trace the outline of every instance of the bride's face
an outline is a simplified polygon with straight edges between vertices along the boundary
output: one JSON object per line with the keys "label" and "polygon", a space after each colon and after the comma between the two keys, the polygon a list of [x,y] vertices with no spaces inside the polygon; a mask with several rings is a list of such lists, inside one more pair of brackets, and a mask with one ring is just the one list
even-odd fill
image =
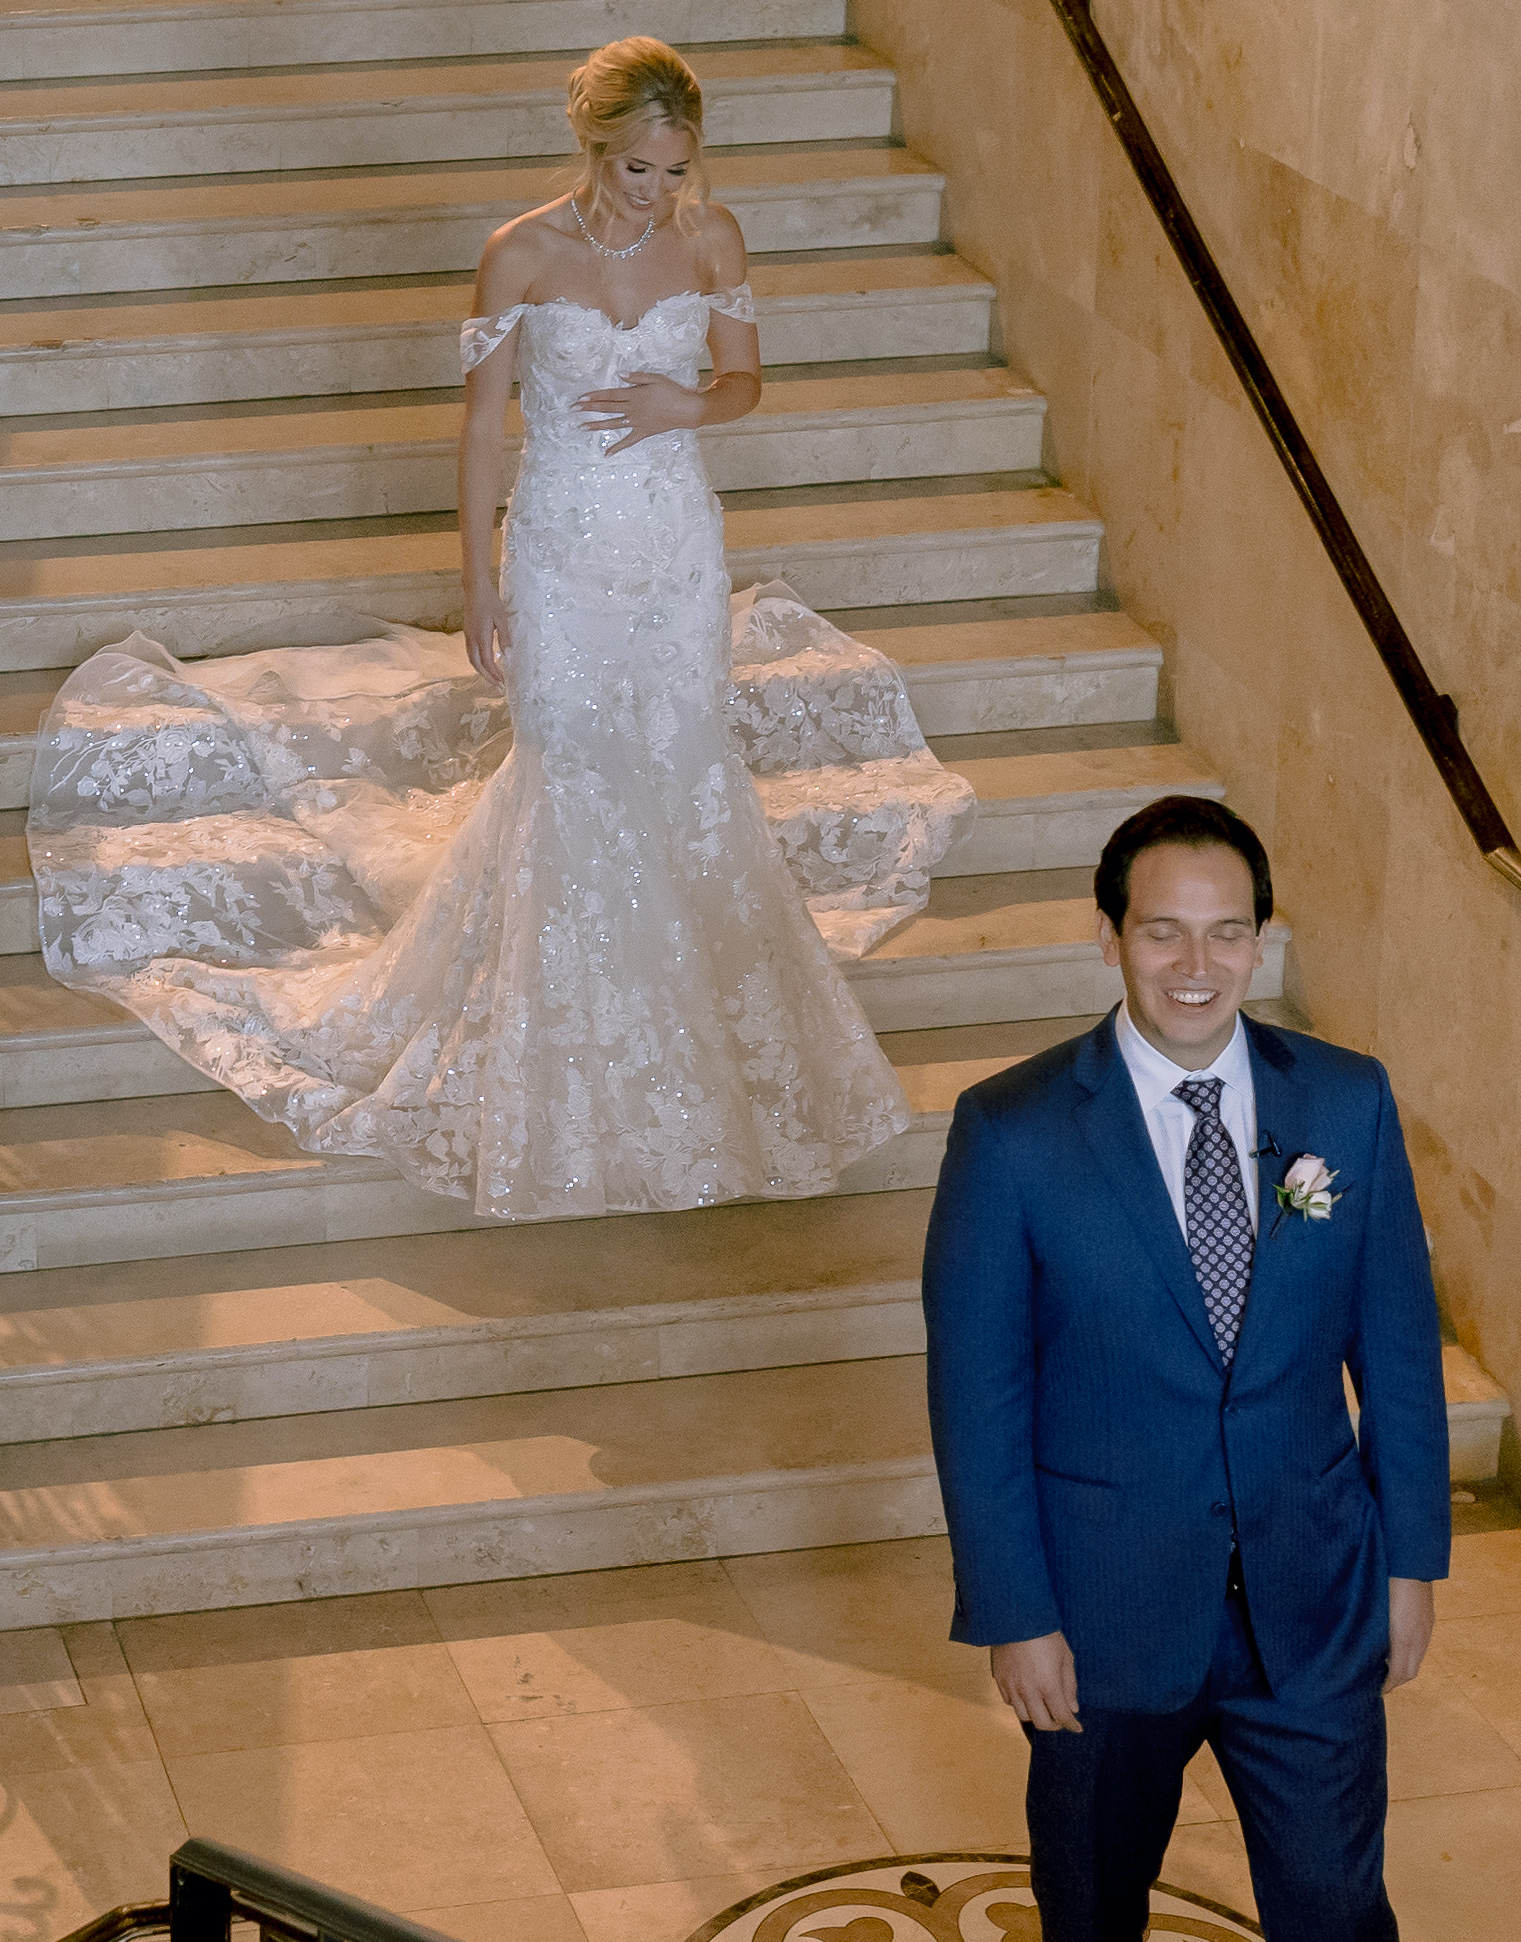
{"label": "bride's face", "polygon": [[653,215],[658,224],[671,217],[681,185],[695,158],[695,142],[689,131],[664,123],[648,125],[625,152],[606,158],[603,169],[603,188],[617,213],[643,229]]}

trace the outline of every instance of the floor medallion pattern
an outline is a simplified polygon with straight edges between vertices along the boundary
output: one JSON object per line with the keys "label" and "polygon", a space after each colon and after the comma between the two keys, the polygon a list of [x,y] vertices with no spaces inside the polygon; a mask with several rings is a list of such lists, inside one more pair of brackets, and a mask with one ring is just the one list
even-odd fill
{"label": "floor medallion pattern", "polygon": [[[1041,1926],[1029,1884],[1029,1856],[975,1853],[902,1856],[849,1864],[799,1877],[761,1892],[717,1915],[689,1938],[689,1942],[1039,1942]],[[1206,1942],[1238,1942],[1263,1935],[1257,1923],[1201,1896],[1160,1883],[1153,1889],[1149,1938],[1200,1937]]]}

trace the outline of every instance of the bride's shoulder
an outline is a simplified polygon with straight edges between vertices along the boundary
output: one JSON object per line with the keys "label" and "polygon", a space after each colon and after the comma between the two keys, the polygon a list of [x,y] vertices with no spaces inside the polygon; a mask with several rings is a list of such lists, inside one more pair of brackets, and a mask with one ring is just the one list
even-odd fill
{"label": "bride's shoulder", "polygon": [[489,237],[480,258],[477,287],[488,308],[500,310],[524,300],[527,292],[571,242],[564,207],[567,197],[524,213],[500,227]]}
{"label": "bride's shoulder", "polygon": [[731,212],[721,204],[707,202],[700,206],[695,238],[709,286],[720,290],[733,288],[744,282],[746,274],[746,250],[739,224]]}

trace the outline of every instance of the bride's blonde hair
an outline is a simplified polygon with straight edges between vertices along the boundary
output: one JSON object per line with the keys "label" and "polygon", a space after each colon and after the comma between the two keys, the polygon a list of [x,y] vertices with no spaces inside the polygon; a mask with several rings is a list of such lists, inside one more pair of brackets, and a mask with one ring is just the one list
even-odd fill
{"label": "bride's blonde hair", "polygon": [[585,201],[587,214],[597,214],[606,206],[602,175],[605,162],[633,147],[647,127],[667,126],[687,132],[694,142],[693,159],[676,198],[674,221],[684,232],[692,228],[692,212],[706,200],[709,185],[702,155],[703,100],[700,85],[687,63],[667,45],[651,37],[633,36],[608,44],[592,54],[569,78],[567,114],[585,161],[573,194]]}

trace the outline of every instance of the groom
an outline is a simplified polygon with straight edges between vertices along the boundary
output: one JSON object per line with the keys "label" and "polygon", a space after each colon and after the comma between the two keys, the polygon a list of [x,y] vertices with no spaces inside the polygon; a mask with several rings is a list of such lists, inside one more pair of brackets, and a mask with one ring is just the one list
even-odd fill
{"label": "groom", "polygon": [[[1389,1082],[1375,1060],[1240,1016],[1273,900],[1267,857],[1251,828],[1218,803],[1171,796],[1132,816],[1109,840],[1094,880],[1104,960],[1122,971],[1126,1000],[1097,1027],[969,1090],[958,1103],[930,1226],[924,1275],[932,1426],[957,1575],[953,1638],[991,1648],[993,1677],[1032,1741],[1027,1805],[1034,1886],[1047,1942],[1139,1942],[1178,1807],[1184,1766],[1206,1740],[1214,1750],[1238,1808],[1264,1933],[1270,1942],[1392,1942],[1399,1932],[1381,1881],[1386,1792],[1383,1693],[1415,1676],[1432,1630],[1432,1582],[1448,1569],[1449,1485],[1439,1330],[1420,1217]],[[1356,1438],[1344,1400],[1344,1363],[1362,1403]]]}

